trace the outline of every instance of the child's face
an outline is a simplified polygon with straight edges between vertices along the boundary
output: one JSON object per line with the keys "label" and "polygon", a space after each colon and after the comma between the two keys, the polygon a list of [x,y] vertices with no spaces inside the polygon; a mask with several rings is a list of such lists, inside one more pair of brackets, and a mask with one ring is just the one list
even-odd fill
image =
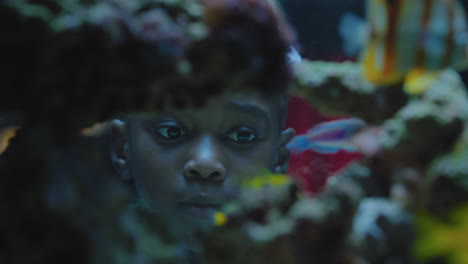
{"label": "child's face", "polygon": [[113,157],[114,163],[124,177],[135,179],[138,194],[146,206],[157,211],[174,211],[199,221],[211,221],[213,212],[222,206],[224,202],[235,194],[242,179],[267,170],[280,173],[285,171],[289,155],[284,146],[295,133],[291,128],[279,133],[280,113],[278,100],[270,102],[252,94],[213,97],[202,109],[179,110],[174,109],[155,114],[131,114],[127,126],[118,120],[114,121],[112,130],[113,140]]}

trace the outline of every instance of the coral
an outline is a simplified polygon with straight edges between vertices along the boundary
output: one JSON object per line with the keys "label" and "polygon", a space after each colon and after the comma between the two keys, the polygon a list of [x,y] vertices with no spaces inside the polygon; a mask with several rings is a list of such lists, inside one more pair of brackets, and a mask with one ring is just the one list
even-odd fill
{"label": "coral", "polygon": [[244,188],[242,196],[255,197],[262,197],[253,199],[242,199],[234,201],[235,205],[229,205],[235,208],[229,216],[227,223],[217,229],[204,240],[204,247],[207,263],[217,263],[222,259],[228,260],[232,263],[241,263],[245,261],[252,263],[308,263],[312,262],[325,263],[351,263],[354,258],[345,239],[350,229],[355,208],[350,197],[342,191],[335,191],[331,195],[326,194],[322,197],[312,199],[298,196],[296,184],[292,183],[279,186],[270,186],[266,185],[261,188]]}
{"label": "coral", "polygon": [[[466,149],[466,127],[468,115],[468,99],[465,87],[457,72],[450,69],[440,72],[437,77],[422,94],[409,96],[404,93],[400,84],[387,87],[375,87],[363,80],[359,65],[354,63],[333,63],[304,61],[297,69],[297,91],[324,112],[358,116],[377,128],[371,126],[359,133],[353,140],[365,155],[360,165],[354,164],[329,180],[327,190],[335,189],[346,190],[355,197],[358,205],[351,229],[351,242],[361,260],[371,263],[414,263],[411,250],[417,238],[424,235],[415,231],[422,222],[414,222],[412,215],[416,212],[424,211],[436,218],[448,221],[451,212],[458,206],[464,205],[468,199],[466,187],[467,160]],[[433,259],[444,257],[432,255]]]}
{"label": "coral", "polygon": [[254,179],[240,189],[239,198],[226,205],[218,215],[225,217],[211,232],[195,232],[184,226],[179,219],[153,214],[136,206],[131,189],[113,176],[107,156],[107,135],[85,137],[78,135],[83,129],[123,111],[157,111],[167,106],[192,107],[203,105],[205,99],[226,90],[253,89],[267,97],[284,94],[291,77],[285,54],[293,37],[285,25],[272,27],[279,17],[265,6],[266,1],[206,1],[208,8],[189,0],[127,1],[25,1],[0,2],[0,56],[7,67],[0,72],[0,85],[3,89],[0,99],[0,129],[18,125],[22,127],[0,158],[0,174],[5,179],[0,186],[0,208],[8,215],[0,219],[0,242],[7,249],[0,251],[0,261],[7,263],[49,263],[53,262],[96,263],[415,263],[410,249],[420,235],[416,231],[422,224],[412,216],[421,211],[450,224],[453,209],[468,202],[467,176],[468,100],[465,87],[455,71],[447,69],[420,95],[407,95],[400,84],[387,87],[375,87],[363,79],[358,63],[302,62],[295,67],[295,89],[323,112],[360,117],[371,126],[355,139],[362,144],[372,144],[362,161],[353,164],[328,180],[324,192],[313,198],[302,196],[296,184],[287,180],[284,175],[271,175],[261,180]]}
{"label": "coral", "polygon": [[351,238],[362,256],[370,263],[410,263],[412,254],[411,249],[415,239],[414,223],[411,215],[407,212],[398,204],[384,198],[365,198],[360,203],[353,222]]}
{"label": "coral", "polygon": [[[297,92],[305,97],[323,113],[338,115],[348,115],[358,117],[372,124],[380,124],[384,121],[392,116],[405,104],[408,99],[401,89],[397,87],[376,87],[367,81],[362,77],[361,68],[358,64],[350,62],[339,63],[325,62],[319,62],[304,60],[301,63],[295,66],[295,73],[297,77],[296,84],[296,88]],[[374,110],[369,112],[368,108],[369,104],[373,105]]]}

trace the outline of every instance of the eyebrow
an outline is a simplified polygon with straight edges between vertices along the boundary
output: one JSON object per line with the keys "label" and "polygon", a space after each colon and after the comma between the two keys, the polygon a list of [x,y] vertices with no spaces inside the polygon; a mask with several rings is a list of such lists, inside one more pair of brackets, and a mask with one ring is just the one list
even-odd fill
{"label": "eyebrow", "polygon": [[258,107],[250,104],[241,103],[233,101],[232,101],[227,104],[229,108],[230,108],[236,111],[249,114],[253,114],[259,118],[267,120],[270,120],[270,113],[269,113]]}

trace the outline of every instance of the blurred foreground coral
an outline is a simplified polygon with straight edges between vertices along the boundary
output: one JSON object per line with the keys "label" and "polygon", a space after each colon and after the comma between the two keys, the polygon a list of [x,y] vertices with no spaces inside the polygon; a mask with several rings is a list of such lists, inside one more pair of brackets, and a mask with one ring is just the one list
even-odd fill
{"label": "blurred foreground coral", "polygon": [[184,87],[171,79],[172,74],[190,75],[182,84],[186,84],[205,74],[191,76],[187,61],[179,60],[179,56],[191,41],[206,37],[206,25],[200,22],[203,9],[193,1],[162,1],[62,1],[1,1],[0,9],[1,30],[0,55],[10,69],[0,74],[0,87],[6,87],[0,99],[1,120],[0,129],[19,125],[23,126],[0,157],[0,173],[4,180],[0,188],[2,211],[7,213],[0,219],[1,263],[328,263],[465,263],[467,247],[466,238],[466,204],[468,200],[468,128],[468,102],[467,91],[457,72],[446,68],[422,94],[409,95],[404,92],[401,83],[379,88],[364,80],[358,63],[336,63],[304,61],[296,66],[296,91],[324,113],[358,117],[380,133],[363,133],[355,142],[363,152],[363,158],[328,179],[325,189],[314,198],[303,196],[296,183],[283,175],[266,175],[245,184],[238,200],[226,205],[218,215],[217,225],[212,232],[199,234],[190,246],[173,238],[184,226],[172,226],[145,211],[129,206],[135,200],[125,186],[111,175],[109,161],[105,161],[107,138],[78,135],[82,129],[110,117],[118,111],[155,109],[168,102],[180,107],[190,104],[203,104],[203,97],[217,93],[218,84],[187,86],[186,93],[161,87]]}

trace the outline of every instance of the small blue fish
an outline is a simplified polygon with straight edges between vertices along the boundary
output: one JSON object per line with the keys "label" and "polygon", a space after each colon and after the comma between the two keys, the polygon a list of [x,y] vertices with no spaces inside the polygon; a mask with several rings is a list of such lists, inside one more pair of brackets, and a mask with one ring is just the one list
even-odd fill
{"label": "small blue fish", "polygon": [[348,119],[343,119],[325,122],[320,123],[311,129],[305,134],[294,137],[286,147],[292,151],[290,152],[297,154],[309,150],[319,153],[326,154],[334,154],[341,150],[349,152],[356,152],[357,148],[351,144],[350,139],[353,134],[359,129],[365,126],[365,122],[363,120],[356,118],[346,118]]}

